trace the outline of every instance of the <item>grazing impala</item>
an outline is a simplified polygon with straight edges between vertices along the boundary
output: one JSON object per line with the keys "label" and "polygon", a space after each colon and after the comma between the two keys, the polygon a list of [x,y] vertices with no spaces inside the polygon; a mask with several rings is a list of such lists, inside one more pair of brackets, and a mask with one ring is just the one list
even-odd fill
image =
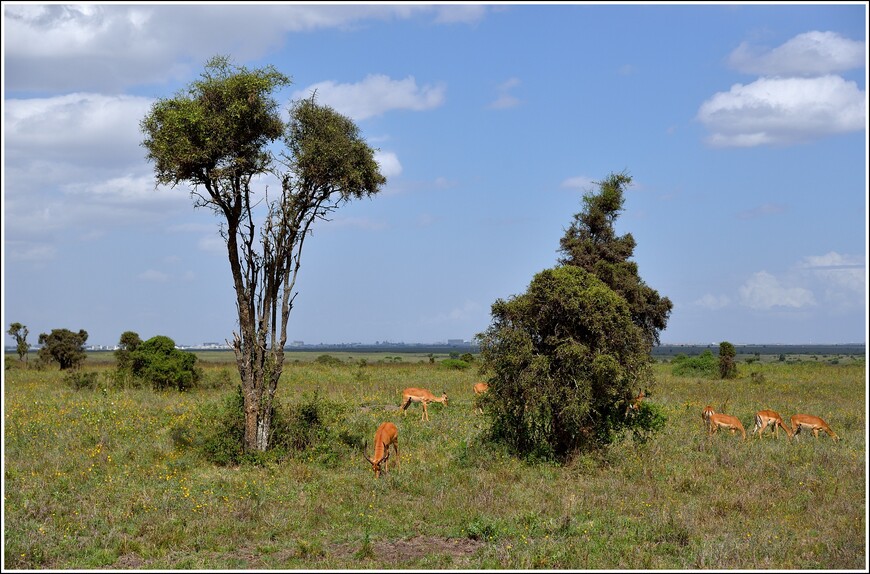
{"label": "grazing impala", "polygon": [[760,438],[765,428],[772,427],[775,437],[778,438],[778,429],[781,427],[786,433],[789,439],[793,439],[793,433],[791,428],[784,422],[782,418],[777,412],[770,410],[763,410],[756,413],[755,418],[755,426],[752,432]]}
{"label": "grazing impala", "polygon": [[[473,385],[473,390],[476,396],[480,396],[488,391],[489,385],[484,382],[478,382]],[[482,409],[478,404],[475,409],[475,412],[483,413]]]}
{"label": "grazing impala", "polygon": [[387,469],[387,464],[390,454],[389,448],[392,445],[396,455],[396,460],[395,465],[397,469],[399,463],[398,440],[398,431],[396,425],[390,422],[384,422],[378,428],[375,435],[374,454],[374,459],[370,459],[365,453],[367,446],[367,440],[364,446],[364,450],[363,454],[365,458],[372,466],[376,478],[379,477],[383,466],[383,471],[386,475]]}
{"label": "grazing impala", "polygon": [[825,431],[835,441],[839,440],[838,436],[824,420],[816,416],[804,414],[797,414],[791,417],[792,426],[794,430],[795,439],[802,429],[812,431],[814,438],[818,439],[819,431]]}
{"label": "grazing impala", "polygon": [[743,439],[746,440],[746,433],[742,424],[738,418],[727,414],[718,414],[714,412],[713,407],[709,405],[703,410],[702,417],[706,423],[709,435],[715,434],[721,427],[731,431],[733,435],[739,430],[742,434]]}
{"label": "grazing impala", "polygon": [[423,413],[420,420],[430,420],[428,414],[427,407],[429,402],[437,402],[441,403],[446,407],[448,403],[447,393],[443,393],[441,397],[437,397],[427,389],[417,388],[407,388],[403,390],[402,399],[402,403],[401,408],[405,416],[407,413],[407,409],[412,402],[420,402],[422,405]]}

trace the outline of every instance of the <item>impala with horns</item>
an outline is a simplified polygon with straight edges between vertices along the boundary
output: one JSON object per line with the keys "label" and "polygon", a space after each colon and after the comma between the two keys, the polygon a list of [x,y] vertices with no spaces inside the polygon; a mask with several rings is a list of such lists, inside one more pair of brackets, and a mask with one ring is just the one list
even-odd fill
{"label": "impala with horns", "polygon": [[730,431],[734,435],[739,429],[744,440],[746,439],[746,432],[740,420],[735,416],[724,414],[716,414],[712,407],[709,405],[703,410],[702,417],[707,425],[708,435],[716,434],[720,427]]}
{"label": "impala with horns", "polygon": [[778,438],[778,429],[782,428],[790,440],[793,436],[792,430],[777,412],[770,410],[763,410],[756,413],[755,418],[755,426],[752,432],[760,438],[763,432],[766,428],[771,427],[776,438]]}
{"label": "impala with horns", "polygon": [[795,439],[802,430],[807,430],[812,432],[815,439],[817,439],[821,430],[827,433],[835,442],[839,440],[838,436],[822,418],[816,416],[805,414],[797,414],[791,417],[791,421]]}
{"label": "impala with horns", "polygon": [[382,470],[386,475],[387,469],[387,465],[390,455],[390,446],[393,447],[396,456],[395,467],[398,468],[399,463],[398,440],[398,431],[396,425],[391,422],[384,422],[378,428],[375,434],[374,454],[372,460],[366,455],[367,445],[367,440],[364,445],[363,454],[365,458],[371,465],[376,478],[379,477]]}
{"label": "impala with horns", "polygon": [[437,402],[447,406],[448,404],[448,398],[446,392],[439,397],[435,396],[433,393],[426,389],[418,388],[407,388],[403,390],[401,410],[403,411],[403,415],[407,415],[407,409],[412,402],[419,402],[422,406],[422,413],[421,420],[429,420],[427,407],[430,402]]}

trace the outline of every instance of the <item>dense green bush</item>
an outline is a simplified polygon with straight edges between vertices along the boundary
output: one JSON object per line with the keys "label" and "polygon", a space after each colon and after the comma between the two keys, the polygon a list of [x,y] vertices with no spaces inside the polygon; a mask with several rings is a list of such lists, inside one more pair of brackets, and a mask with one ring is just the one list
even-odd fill
{"label": "dense green bush", "polygon": [[441,366],[449,369],[464,370],[470,367],[469,363],[463,360],[459,359],[445,359],[440,362]]}
{"label": "dense green bush", "polygon": [[156,336],[139,344],[135,349],[129,352],[129,371],[135,376],[148,382],[154,390],[176,389],[180,391],[185,391],[195,386],[202,377],[202,371],[196,367],[197,358],[195,354],[175,348],[175,343],[171,338],[164,336]]}
{"label": "dense green bush", "polygon": [[577,267],[563,266],[543,271],[535,276],[526,292],[507,301],[499,300],[492,307],[493,324],[479,337],[484,371],[491,373],[489,391],[481,397],[487,413],[493,420],[491,430],[493,438],[508,445],[520,455],[531,458],[562,459],[578,451],[593,449],[612,442],[633,420],[625,416],[626,403],[633,398],[635,389],[652,387],[653,380],[643,331],[633,323],[626,301],[595,276]]}
{"label": "dense green bush", "polygon": [[672,361],[672,374],[675,376],[688,377],[698,377],[714,379],[719,375],[719,361],[709,349],[705,349],[701,354],[696,357],[690,357],[681,354],[676,356]]}

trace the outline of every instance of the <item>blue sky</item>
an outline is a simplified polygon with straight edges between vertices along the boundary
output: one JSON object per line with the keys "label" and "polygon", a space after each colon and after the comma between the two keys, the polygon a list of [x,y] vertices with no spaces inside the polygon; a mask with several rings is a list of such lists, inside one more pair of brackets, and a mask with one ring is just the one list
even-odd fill
{"label": "blue sky", "polygon": [[209,57],[220,53],[249,68],[272,64],[294,81],[276,97],[285,105],[316,90],[318,100],[355,120],[389,180],[381,194],[343,207],[307,241],[287,338],[311,343],[435,342],[471,338],[488,327],[492,302],[524,292],[535,273],[557,264],[559,240],[582,205],[581,196],[614,171],[634,178],[615,228],[637,240],[634,258],[644,281],[675,304],[662,343],[866,343],[867,153],[867,4],[388,4],[43,4],[3,2],[3,325],[26,324],[30,342],[58,327],[89,332],[88,344],[113,345],[124,331],[169,336],[181,345],[229,341],[238,325],[229,267],[214,214],[193,208],[188,189],[155,188],[153,166],[146,161],[139,124],[155,99],[169,97],[198,77]]}

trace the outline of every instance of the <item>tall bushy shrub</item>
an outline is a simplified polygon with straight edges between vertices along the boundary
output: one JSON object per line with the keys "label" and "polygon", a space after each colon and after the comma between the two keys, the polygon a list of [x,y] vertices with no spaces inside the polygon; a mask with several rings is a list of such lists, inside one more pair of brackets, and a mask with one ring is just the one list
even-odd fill
{"label": "tall bushy shrub", "polygon": [[175,343],[171,338],[164,336],[156,336],[139,344],[128,355],[130,372],[135,376],[149,382],[155,390],[175,389],[183,391],[194,387],[201,377],[201,371],[196,366],[197,358],[195,354],[175,348]]}
{"label": "tall bushy shrub", "polygon": [[484,399],[493,418],[492,431],[494,438],[504,442],[521,455],[547,459],[562,459],[577,450],[586,450],[609,443],[633,420],[625,417],[625,406],[633,396],[633,389],[651,387],[653,382],[644,331],[633,322],[626,300],[595,276],[576,266],[562,266],[543,271],[535,276],[526,292],[509,300],[498,300],[492,307],[493,322],[485,332],[478,335],[484,371],[491,373],[489,390]]}

